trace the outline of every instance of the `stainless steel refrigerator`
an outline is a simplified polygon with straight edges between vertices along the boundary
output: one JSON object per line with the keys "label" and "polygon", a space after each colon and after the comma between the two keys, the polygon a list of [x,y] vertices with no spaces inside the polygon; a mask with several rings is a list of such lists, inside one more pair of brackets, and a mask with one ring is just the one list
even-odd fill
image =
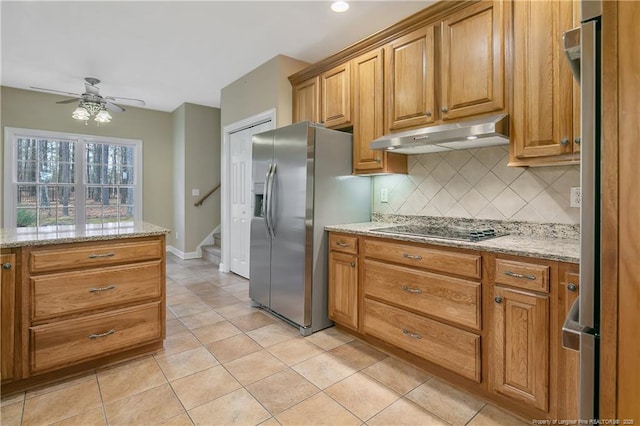
{"label": "stainless steel refrigerator", "polygon": [[601,235],[600,231],[601,199],[601,120],[602,115],[601,100],[601,28],[602,2],[598,0],[581,0],[581,26],[565,33],[563,41],[565,53],[580,84],[581,100],[581,169],[581,215],[580,294],[570,311],[563,326],[563,346],[580,351],[579,406],[579,417],[584,420],[598,419],[599,357],[601,271]]}
{"label": "stainless steel refrigerator", "polygon": [[352,176],[352,134],[326,129],[307,121],[296,124],[253,135],[252,156],[252,187],[253,197],[250,254],[250,297],[255,304],[272,312],[300,329],[301,335],[307,335],[332,325],[328,317],[327,288],[327,234],[323,228],[329,224],[365,222],[370,220],[371,200],[371,178]]}

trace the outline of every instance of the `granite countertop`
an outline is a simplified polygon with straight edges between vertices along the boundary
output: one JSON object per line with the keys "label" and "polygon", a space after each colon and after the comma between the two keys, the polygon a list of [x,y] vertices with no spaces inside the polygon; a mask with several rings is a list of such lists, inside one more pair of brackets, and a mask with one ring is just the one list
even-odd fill
{"label": "granite countertop", "polygon": [[107,224],[94,227],[80,228],[73,226],[66,226],[11,228],[0,228],[0,248],[7,248],[40,245],[44,245],[76,242],[99,241],[127,238],[133,238],[169,234],[171,230],[145,222],[134,222],[129,226],[114,224]]}
{"label": "granite countertop", "polygon": [[483,251],[536,258],[573,263],[579,263],[580,247],[578,235],[571,233],[565,233],[560,236],[551,236],[547,233],[541,232],[528,232],[523,235],[516,231],[507,235],[477,242],[461,241],[429,237],[415,236],[403,234],[392,234],[375,231],[372,229],[398,225],[398,220],[384,222],[371,222],[325,226],[325,230],[361,235],[437,245],[447,247],[453,247]]}

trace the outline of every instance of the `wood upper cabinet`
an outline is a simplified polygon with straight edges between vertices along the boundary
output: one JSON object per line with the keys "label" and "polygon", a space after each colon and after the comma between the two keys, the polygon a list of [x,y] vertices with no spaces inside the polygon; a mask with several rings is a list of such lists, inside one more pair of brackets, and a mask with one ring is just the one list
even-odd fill
{"label": "wood upper cabinet", "polygon": [[493,333],[492,352],[490,360],[490,385],[493,391],[547,412],[549,404],[549,296],[500,286],[494,286]]}
{"label": "wood upper cabinet", "polygon": [[11,381],[16,378],[15,371],[15,359],[16,351],[15,344],[16,318],[17,314],[16,307],[16,255],[12,253],[0,255],[0,267],[1,277],[0,281],[1,289],[0,300],[1,328],[0,333],[1,343],[0,365],[1,363],[1,379],[3,383]]}
{"label": "wood upper cabinet", "polygon": [[351,125],[351,66],[350,62],[346,62],[324,73],[320,76],[321,90],[321,96],[320,100],[321,110],[321,118],[320,123],[324,124],[327,128],[337,128]]}
{"label": "wood upper cabinet", "polygon": [[331,234],[330,241],[329,263],[328,302],[329,318],[344,326],[357,330],[359,326],[358,315],[359,304],[358,279],[358,267],[357,240],[349,237],[343,239],[341,235]]}
{"label": "wood upper cabinet", "polygon": [[292,119],[293,123],[307,120],[316,123],[321,121],[320,112],[320,77],[316,76],[293,86],[293,115]]}
{"label": "wood upper cabinet", "polygon": [[572,2],[564,1],[541,1],[530,0],[513,2],[513,19],[515,31],[513,33],[513,98],[511,144],[511,165],[535,165],[554,164],[580,160],[573,154],[579,151],[579,111],[574,111],[579,106],[579,93],[568,63],[563,54],[562,47],[562,33],[574,26],[574,11]]}
{"label": "wood upper cabinet", "polygon": [[504,68],[504,36],[503,1],[480,2],[451,15],[442,22],[440,82],[441,98],[440,112],[443,120],[450,120],[504,109],[504,83],[505,79]]}
{"label": "wood upper cabinet", "polygon": [[435,106],[435,87],[434,38],[435,28],[432,24],[414,31],[391,42],[385,48],[386,61],[385,82],[387,101],[387,126],[389,130],[398,130],[411,127],[422,126],[434,123],[436,115],[434,110]]}
{"label": "wood upper cabinet", "polygon": [[370,143],[384,134],[384,49],[376,49],[352,60],[353,118],[353,169],[355,174],[366,173],[407,173],[407,156],[370,149]]}

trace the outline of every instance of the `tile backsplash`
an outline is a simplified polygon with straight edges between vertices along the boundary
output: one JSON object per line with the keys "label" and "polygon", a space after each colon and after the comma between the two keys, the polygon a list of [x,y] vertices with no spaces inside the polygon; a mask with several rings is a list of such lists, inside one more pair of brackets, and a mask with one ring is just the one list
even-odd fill
{"label": "tile backsplash", "polygon": [[[579,208],[570,207],[570,188],[580,186],[579,166],[557,166],[524,168],[507,166],[509,156],[507,146],[490,147],[408,156],[408,175],[393,175],[377,176],[373,178],[373,211],[377,213],[409,215],[457,217],[480,219],[516,220],[533,222],[579,224]],[[384,187],[388,192],[388,202],[382,204],[380,194]]]}

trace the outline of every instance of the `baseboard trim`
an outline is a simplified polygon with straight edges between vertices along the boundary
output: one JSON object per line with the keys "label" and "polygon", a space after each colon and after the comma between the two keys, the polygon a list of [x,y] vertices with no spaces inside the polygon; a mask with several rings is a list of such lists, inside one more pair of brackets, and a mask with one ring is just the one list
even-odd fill
{"label": "baseboard trim", "polygon": [[197,251],[189,252],[186,253],[181,251],[174,247],[169,245],[166,246],[166,251],[171,253],[177,256],[182,260],[197,259],[202,257],[201,251]]}

